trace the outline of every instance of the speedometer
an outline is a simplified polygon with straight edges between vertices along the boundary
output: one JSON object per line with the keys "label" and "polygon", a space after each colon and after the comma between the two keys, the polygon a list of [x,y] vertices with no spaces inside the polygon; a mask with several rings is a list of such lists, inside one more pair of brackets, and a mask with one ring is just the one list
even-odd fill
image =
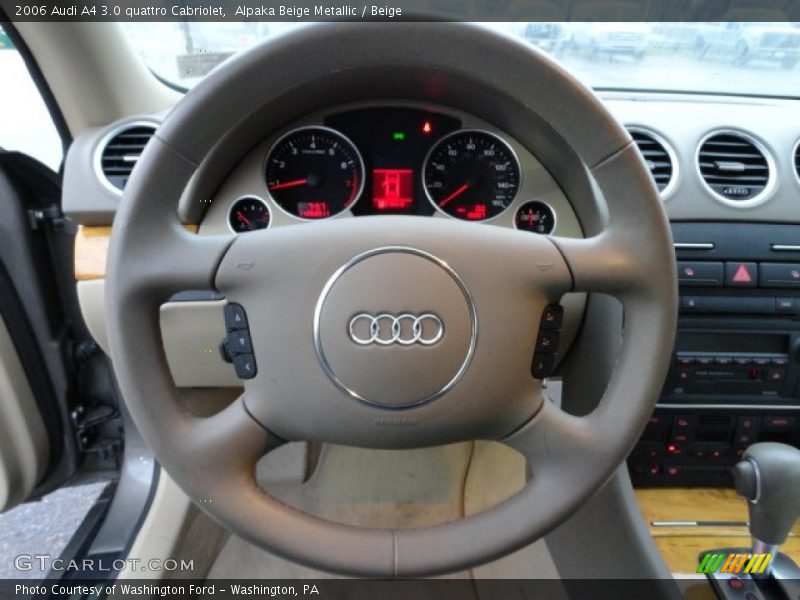
{"label": "speedometer", "polygon": [[512,148],[498,136],[482,130],[460,130],[441,139],[429,152],[423,168],[423,182],[425,191],[432,204],[439,210],[456,218],[474,221],[486,220],[497,216],[509,207],[518,193],[520,184],[520,165]]}
{"label": "speedometer", "polygon": [[265,171],[267,190],[277,205],[291,215],[306,219],[320,219],[336,215],[352,207],[362,193],[364,185],[364,164],[361,156],[352,142],[338,131],[324,127],[314,126],[293,130],[280,138],[269,153]]}

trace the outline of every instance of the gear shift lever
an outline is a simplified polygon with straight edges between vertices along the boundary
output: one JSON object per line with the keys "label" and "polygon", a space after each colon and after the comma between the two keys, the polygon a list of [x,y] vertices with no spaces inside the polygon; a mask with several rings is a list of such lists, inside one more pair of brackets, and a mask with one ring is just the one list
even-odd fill
{"label": "gear shift lever", "polygon": [[753,553],[777,553],[778,549],[785,541],[800,513],[800,450],[784,444],[766,442],[752,445],[746,450],[742,460],[734,468],[735,487],[737,492],[748,501],[750,530],[753,540]]}
{"label": "gear shift lever", "polygon": [[[750,561],[744,571],[740,570],[743,563],[735,563],[735,569],[713,570],[706,575],[719,598],[726,600],[790,600],[800,599],[800,570],[791,558],[778,552],[800,514],[800,451],[788,445],[767,442],[752,445],[745,452],[742,459],[733,469],[736,492],[748,501],[749,515],[749,527],[753,545],[749,554],[742,548],[721,549],[715,552],[735,557]],[[760,567],[762,560],[766,561],[764,571]],[[751,573],[750,566],[754,564],[755,568]]]}

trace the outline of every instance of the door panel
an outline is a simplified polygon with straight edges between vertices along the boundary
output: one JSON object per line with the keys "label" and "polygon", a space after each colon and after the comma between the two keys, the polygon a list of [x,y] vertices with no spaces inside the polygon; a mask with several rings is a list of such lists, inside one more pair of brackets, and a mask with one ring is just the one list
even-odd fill
{"label": "door panel", "polygon": [[49,454],[49,444],[46,430],[26,375],[4,322],[0,322],[0,513],[28,498],[46,470]]}
{"label": "door panel", "polygon": [[[90,394],[83,394],[81,368],[96,359],[97,351],[92,352],[78,307],[72,271],[74,228],[60,215],[60,179],[48,167],[26,155],[12,152],[0,152],[0,309],[0,455],[0,510],[7,510],[19,502],[40,496],[62,485],[74,476],[86,457],[79,447],[80,433],[76,425],[81,414],[91,415]],[[91,443],[91,431],[84,436]]]}

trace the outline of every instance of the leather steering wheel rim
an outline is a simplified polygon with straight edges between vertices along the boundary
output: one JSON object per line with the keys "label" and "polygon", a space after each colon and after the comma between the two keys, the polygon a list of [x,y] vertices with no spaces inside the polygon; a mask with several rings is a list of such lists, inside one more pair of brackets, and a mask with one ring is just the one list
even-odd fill
{"label": "leather steering wheel rim", "polygon": [[[111,351],[118,382],[133,418],[165,469],[200,507],[233,532],[278,555],[323,570],[361,576],[425,576],[463,569],[497,558],[540,538],[568,517],[602,485],[630,451],[650,415],[668,364],[677,311],[674,255],[668,223],[651,178],[631,140],[593,94],[544,55],[523,44],[472,25],[436,23],[363,23],[308,26],[244,53],[206,78],[176,106],[148,144],[127,186],[112,230],[106,296]],[[370,96],[414,98],[475,111],[474,97],[492,98],[496,120],[532,149],[538,144],[536,127],[550,127],[573,151],[596,184],[599,207],[607,216],[605,228],[588,239],[550,238],[484,225],[417,217],[340,219],[231,237],[191,235],[182,226],[175,210],[200,173],[225,171],[220,144],[237,145],[242,156],[260,130],[264,134],[313,109],[315,103],[337,103]],[[476,349],[464,376],[441,399],[401,410],[411,427],[384,428],[386,409],[357,402],[338,389],[312,358],[311,322],[324,285],[353,258],[375,251],[400,272],[420,273],[429,263],[409,263],[408,254],[431,255],[457,272],[474,298],[477,315]],[[365,529],[328,522],[300,512],[272,498],[255,484],[254,464],[262,455],[286,441],[308,439],[372,447],[407,448],[468,439],[497,439],[518,449],[531,463],[534,476],[521,492],[488,510],[457,522],[411,530]],[[217,415],[200,419],[184,410],[169,371],[159,330],[159,307],[175,292],[188,289],[217,289],[247,309],[260,373],[237,401]],[[527,373],[541,309],[569,291],[601,292],[618,297],[626,313],[622,347],[615,369],[595,411],[583,417],[570,416],[542,398],[540,384]],[[274,346],[286,343],[292,327],[301,331],[295,361],[304,365],[307,383],[289,376]],[[326,252],[310,265],[290,258],[311,235]],[[281,293],[294,284],[304,299],[288,302]],[[434,268],[429,277],[438,284],[445,280]],[[502,123],[511,114],[526,119]],[[508,269],[495,269],[502,256]],[[508,350],[494,351],[505,339]]]}

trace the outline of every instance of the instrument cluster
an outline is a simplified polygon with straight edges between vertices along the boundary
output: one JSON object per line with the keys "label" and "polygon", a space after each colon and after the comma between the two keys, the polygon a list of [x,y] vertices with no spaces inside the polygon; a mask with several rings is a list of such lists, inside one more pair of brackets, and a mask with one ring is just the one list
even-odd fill
{"label": "instrument cluster", "polygon": [[[286,131],[272,143],[265,157],[262,171],[264,200],[256,195],[237,198],[229,207],[228,224],[232,231],[240,233],[268,227],[272,223],[271,206],[297,220],[316,220],[334,217],[348,211],[354,216],[373,215],[414,215],[431,216],[437,213],[467,221],[490,221],[508,212],[520,193],[524,169],[512,145],[496,133],[473,126],[464,126],[459,118],[422,108],[378,106],[352,109],[325,116],[322,123],[299,126]],[[511,220],[516,228],[549,235],[555,227],[557,217],[550,205],[542,200],[528,199],[517,208]]]}

